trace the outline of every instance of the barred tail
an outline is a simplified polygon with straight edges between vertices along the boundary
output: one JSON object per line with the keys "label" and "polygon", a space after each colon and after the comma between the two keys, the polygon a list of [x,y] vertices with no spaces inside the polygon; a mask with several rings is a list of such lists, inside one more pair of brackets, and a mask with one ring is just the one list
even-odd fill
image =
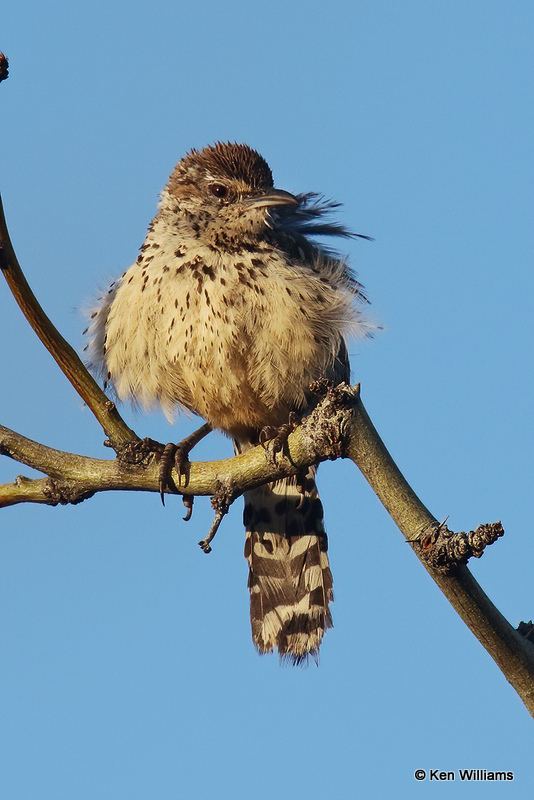
{"label": "barred tail", "polygon": [[296,664],[306,663],[310,655],[317,661],[320,646],[325,630],[333,626],[329,603],[333,598],[333,582],[327,554],[327,538],[323,525],[323,511],[314,480],[315,470],[310,470],[306,482],[306,494],[303,499],[297,490],[295,478],[289,478],[257,488],[245,494],[244,520],[246,528],[245,556],[249,564],[250,609],[253,641],[260,653],[270,652],[276,647],[281,658]]}

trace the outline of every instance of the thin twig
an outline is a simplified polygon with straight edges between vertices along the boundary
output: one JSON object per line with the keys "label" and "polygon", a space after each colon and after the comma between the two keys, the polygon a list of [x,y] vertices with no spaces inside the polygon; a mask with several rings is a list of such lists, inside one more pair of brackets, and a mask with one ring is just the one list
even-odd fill
{"label": "thin twig", "polygon": [[31,289],[19,265],[9,235],[3,209],[2,201],[0,196],[0,267],[17,302],[29,323],[74,388],[91,410],[107,435],[114,449],[118,451],[125,445],[140,440],[137,436],[126,424],[118,412],[113,402],[109,400],[86,369],[76,352],[57,330],[46,315]]}

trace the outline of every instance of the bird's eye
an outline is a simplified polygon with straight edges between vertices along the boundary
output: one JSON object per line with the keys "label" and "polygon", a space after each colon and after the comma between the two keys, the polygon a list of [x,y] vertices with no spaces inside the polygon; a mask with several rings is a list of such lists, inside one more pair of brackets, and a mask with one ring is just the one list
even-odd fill
{"label": "bird's eye", "polygon": [[228,187],[223,184],[218,183],[214,183],[210,185],[210,191],[215,197],[219,199],[223,199],[227,196],[228,192]]}

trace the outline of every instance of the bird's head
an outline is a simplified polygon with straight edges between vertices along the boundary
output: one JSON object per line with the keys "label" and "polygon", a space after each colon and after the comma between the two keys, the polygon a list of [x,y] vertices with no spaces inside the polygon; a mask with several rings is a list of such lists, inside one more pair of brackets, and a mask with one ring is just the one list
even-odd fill
{"label": "bird's head", "polygon": [[286,191],[274,188],[271,170],[263,157],[247,145],[231,143],[217,143],[200,151],[192,150],[178,163],[170,178],[162,197],[162,210],[173,213],[183,233],[185,226],[195,238],[215,242],[224,249],[224,241],[230,245],[258,237],[272,222],[270,210],[284,206],[298,207],[300,199]]}

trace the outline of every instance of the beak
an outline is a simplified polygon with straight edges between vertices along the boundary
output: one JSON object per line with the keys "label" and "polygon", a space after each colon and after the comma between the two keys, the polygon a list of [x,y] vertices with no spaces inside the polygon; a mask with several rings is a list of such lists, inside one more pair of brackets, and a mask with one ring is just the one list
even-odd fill
{"label": "beak", "polygon": [[299,201],[294,195],[286,191],[277,189],[268,189],[265,193],[251,197],[244,202],[248,208],[260,208],[272,206],[293,205],[298,205]]}

